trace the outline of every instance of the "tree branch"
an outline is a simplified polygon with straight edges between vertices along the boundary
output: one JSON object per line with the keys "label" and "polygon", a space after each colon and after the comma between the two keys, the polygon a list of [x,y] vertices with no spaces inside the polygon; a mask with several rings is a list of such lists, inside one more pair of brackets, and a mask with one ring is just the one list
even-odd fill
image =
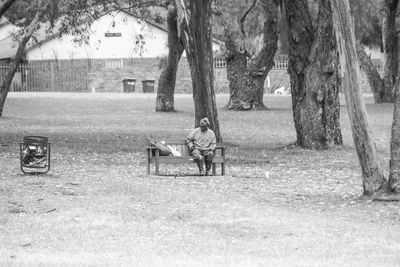
{"label": "tree branch", "polygon": [[2,16],[11,6],[16,0],[6,0],[0,7],[0,17],[2,17]]}
{"label": "tree branch", "polygon": [[239,23],[242,34],[246,35],[246,33],[244,29],[244,22],[247,16],[252,10],[255,6],[257,2],[257,0],[253,0],[253,3],[249,8],[244,14],[241,19],[238,20],[238,24]]}

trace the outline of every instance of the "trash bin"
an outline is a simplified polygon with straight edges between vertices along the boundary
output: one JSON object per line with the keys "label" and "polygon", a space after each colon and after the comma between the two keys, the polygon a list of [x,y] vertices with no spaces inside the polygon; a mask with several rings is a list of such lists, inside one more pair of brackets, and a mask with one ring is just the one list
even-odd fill
{"label": "trash bin", "polygon": [[143,89],[143,93],[152,93],[154,92],[155,80],[143,80],[142,83]]}
{"label": "trash bin", "polygon": [[130,93],[135,91],[135,87],[136,79],[128,78],[127,78],[123,80],[123,92],[126,93]]}
{"label": "trash bin", "polygon": [[25,136],[20,144],[20,165],[21,169],[24,174],[42,174],[47,173],[50,169],[50,144],[47,137],[37,136]]}

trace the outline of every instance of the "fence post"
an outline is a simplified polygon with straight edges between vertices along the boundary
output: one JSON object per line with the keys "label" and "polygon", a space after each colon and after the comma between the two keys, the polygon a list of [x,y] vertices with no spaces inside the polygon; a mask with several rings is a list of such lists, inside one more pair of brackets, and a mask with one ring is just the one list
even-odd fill
{"label": "fence post", "polygon": [[[90,86],[89,81],[89,58],[87,61],[85,60],[86,73],[85,77],[86,79],[85,78],[86,82],[86,90],[88,93],[89,89],[89,84]],[[94,90],[93,92],[95,92],[95,87]]]}
{"label": "fence post", "polygon": [[54,93],[54,62],[51,62],[51,82],[52,90]]}

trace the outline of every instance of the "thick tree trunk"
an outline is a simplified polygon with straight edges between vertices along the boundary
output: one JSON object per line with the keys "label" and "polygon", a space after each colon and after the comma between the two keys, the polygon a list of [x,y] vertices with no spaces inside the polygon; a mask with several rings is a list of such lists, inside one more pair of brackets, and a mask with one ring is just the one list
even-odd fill
{"label": "thick tree trunk", "polygon": [[389,191],[393,193],[400,194],[400,98],[398,94],[399,92],[400,83],[397,81],[396,88],[396,93],[394,106],[393,117],[393,121],[391,134],[390,149],[390,165],[389,186]]}
{"label": "thick tree trunk", "polygon": [[184,41],[185,49],[190,68],[193,88],[193,95],[195,107],[195,127],[199,126],[199,121],[206,116],[210,122],[210,127],[215,133],[218,142],[222,142],[222,137],[220,131],[213,80],[213,64],[211,26],[211,0],[190,0],[190,11],[186,9],[183,0],[175,0],[178,10],[178,19],[181,27],[180,33]]}
{"label": "thick tree trunk", "polygon": [[304,97],[298,105],[299,109],[297,114],[299,121],[298,130],[300,134],[297,141],[301,147],[311,149],[327,149],[334,146],[343,144],[340,126],[339,80],[338,73],[338,64],[336,42],[333,32],[332,17],[332,13],[329,0],[321,0],[319,10],[318,25],[309,58],[309,66],[306,70],[303,90],[305,91]]}
{"label": "thick tree trunk", "polygon": [[384,54],[384,79],[383,77],[384,84],[382,98],[382,102],[394,102],[394,88],[396,80],[398,67],[398,37],[396,29],[396,21],[397,9],[399,0],[385,0],[385,6],[384,10],[385,12],[384,19],[382,25],[382,35]]}
{"label": "thick tree trunk", "polygon": [[277,27],[278,17],[278,1],[274,0],[265,0],[263,4],[265,19],[263,31],[264,37],[264,44],[259,53],[247,62],[247,52],[238,50],[229,29],[226,29],[227,67],[227,74],[230,86],[230,98],[226,108],[232,110],[261,110],[266,108],[263,102],[264,90],[264,82],[269,72],[274,65],[274,57],[277,49],[278,35]]}
{"label": "thick tree trunk", "polygon": [[359,58],[360,65],[361,67],[365,73],[372,91],[374,98],[375,103],[380,103],[384,102],[385,91],[384,88],[384,83],[376,68],[373,64],[371,59],[366,53],[364,49],[361,44],[357,43],[356,45],[358,60]]}
{"label": "thick tree trunk", "polygon": [[245,50],[241,51],[237,49],[236,44],[229,29],[225,29],[225,45],[227,52],[226,51],[227,73],[227,77],[229,82],[230,96],[229,101],[225,108],[227,109],[240,110],[248,110],[252,109],[252,103],[253,95],[247,96],[246,84],[247,60],[248,56]]}
{"label": "thick tree trunk", "polygon": [[339,112],[338,83],[336,49],[332,32],[331,12],[329,7],[329,3],[325,1],[321,1],[317,31],[316,35],[312,26],[312,20],[309,9],[307,0],[303,0],[295,1],[285,0],[285,13],[288,26],[289,54],[289,71],[291,83],[293,117],[296,131],[297,140],[297,144],[303,148],[312,149],[323,149],[328,148],[334,145],[342,145],[342,139],[339,118]]}
{"label": "thick tree trunk", "polygon": [[1,84],[0,89],[0,117],[2,116],[3,110],[5,103],[13,78],[22,59],[23,55],[26,45],[32,36],[36,28],[43,11],[38,11],[35,17],[30,24],[24,36],[19,43],[18,48],[16,54],[6,75],[5,78]]}
{"label": "thick tree trunk", "polygon": [[334,26],[335,30],[337,43],[340,56],[341,70],[341,74],[343,78],[343,86],[348,112],[350,119],[355,146],[359,161],[361,166],[364,192],[365,195],[371,195],[387,185],[377,153],[376,148],[371,136],[371,132],[368,123],[366,110],[361,89],[360,70],[357,57],[354,29],[348,0],[330,0],[332,5]]}
{"label": "thick tree trunk", "polygon": [[175,7],[171,5],[169,8],[167,16],[168,38],[168,46],[169,50],[166,64],[164,67],[159,79],[158,86],[156,102],[156,111],[165,112],[175,111],[174,104],[174,95],[176,80],[176,75],[179,61],[184,50],[183,44],[178,36],[177,19],[177,11]]}
{"label": "thick tree trunk", "polygon": [[288,70],[290,77],[292,100],[292,109],[297,139],[297,144],[302,145],[302,115],[303,103],[306,97],[305,78],[305,73],[309,63],[309,57],[314,39],[314,30],[312,27],[312,21],[308,7],[307,0],[292,1],[290,0],[284,0],[285,11],[288,28],[289,56],[289,63]]}

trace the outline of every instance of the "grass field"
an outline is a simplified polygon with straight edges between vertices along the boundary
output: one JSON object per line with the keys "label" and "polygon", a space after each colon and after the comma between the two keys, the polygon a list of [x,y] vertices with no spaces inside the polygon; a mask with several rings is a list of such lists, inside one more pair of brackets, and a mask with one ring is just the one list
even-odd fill
{"label": "grass field", "polygon": [[[155,94],[39,94],[11,93],[7,100],[0,127],[0,266],[400,266],[400,204],[395,202],[376,202],[362,197],[362,187],[359,167],[352,140],[346,108],[342,103],[341,120],[344,146],[325,151],[302,150],[291,145],[295,140],[290,97],[266,95],[264,102],[271,110],[259,112],[229,112],[222,109],[228,99],[227,95],[217,95],[217,101],[221,131],[227,151],[227,176],[199,177],[195,165],[175,166],[161,166],[162,176],[146,175],[144,147],[148,136],[158,140],[184,138],[194,126],[194,109],[192,95],[176,95],[176,113],[154,113]],[[19,168],[19,143],[25,135],[46,135],[52,144],[51,169],[47,175],[35,176],[23,175]],[[392,106],[388,104],[374,105],[371,96],[365,96],[371,129],[384,167],[388,169],[388,161]]]}

